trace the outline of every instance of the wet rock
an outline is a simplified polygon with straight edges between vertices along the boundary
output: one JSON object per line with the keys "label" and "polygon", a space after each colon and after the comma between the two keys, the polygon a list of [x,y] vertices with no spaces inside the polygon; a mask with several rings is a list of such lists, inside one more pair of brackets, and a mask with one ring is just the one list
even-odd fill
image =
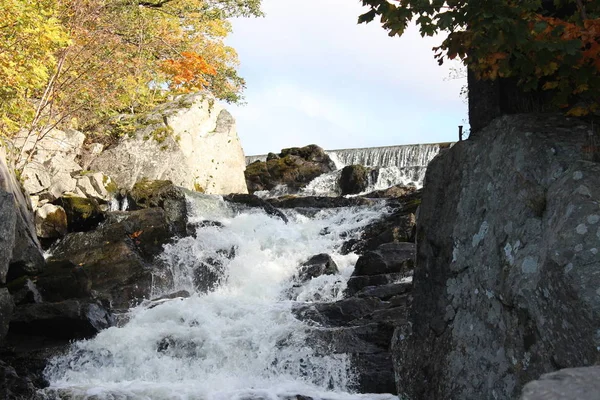
{"label": "wet rock", "polygon": [[10,320],[13,312],[14,306],[13,300],[7,288],[0,288],[0,344],[1,344],[8,331],[9,325]]}
{"label": "wet rock", "polygon": [[400,198],[416,192],[417,190],[416,186],[409,186],[397,185],[388,188],[371,192],[362,196],[368,198]]}
{"label": "wet rock", "polygon": [[23,276],[12,281],[7,285],[7,289],[8,289],[12,297],[15,304],[17,305],[42,302],[42,298],[36,285],[32,280],[34,277]]}
{"label": "wet rock", "polygon": [[58,302],[70,299],[80,299],[91,298],[94,296],[92,290],[92,281],[90,276],[82,265],[77,265],[67,260],[58,260],[50,259],[43,273],[38,276],[36,280],[35,287],[39,292],[40,299],[50,302]]}
{"label": "wet rock", "polygon": [[51,293],[62,296],[86,297],[88,290],[93,290],[100,299],[108,301],[117,309],[125,309],[149,296],[153,284],[162,284],[160,277],[165,275],[158,273],[162,264],[154,258],[162,252],[164,244],[170,243],[176,232],[167,220],[165,213],[160,207],[128,212],[108,212],[106,221],[94,231],[71,233],[50,250],[52,255],[49,261],[54,263],[53,274],[40,279],[39,283],[44,297]]}
{"label": "wet rock", "polygon": [[37,392],[38,388],[34,382],[27,376],[20,376],[12,365],[9,364],[0,359],[0,398],[9,400],[16,399],[14,400],[21,399],[41,400],[41,397],[38,397]]}
{"label": "wet rock", "polygon": [[37,238],[33,221],[33,213],[30,202],[24,195],[18,182],[14,175],[14,170],[6,160],[5,148],[0,145],[0,284],[27,274],[34,275],[43,269],[44,261],[40,244]]}
{"label": "wet rock", "polygon": [[345,254],[352,252],[362,254],[370,250],[375,250],[382,244],[394,242],[414,242],[416,227],[416,211],[421,202],[421,191],[415,191],[396,199],[388,200],[388,204],[396,210],[390,215],[373,222],[364,228],[360,238],[345,242],[342,248],[342,253]]}
{"label": "wet rock", "polygon": [[96,228],[105,218],[105,211],[104,211],[101,203],[96,199],[92,198],[80,197],[72,195],[63,195],[52,203],[60,206],[64,209],[66,214],[69,232],[82,232],[89,231]]}
{"label": "wet rock", "polygon": [[445,399],[518,398],[524,384],[552,370],[594,365],[599,359],[597,328],[600,324],[600,297],[597,292],[600,285],[600,259],[599,234],[600,164],[582,160],[591,127],[581,120],[553,115],[524,114],[501,117],[480,132],[476,139],[459,142],[431,162],[427,171],[417,230],[417,250],[410,326],[398,331],[392,344],[399,394],[407,398]]}
{"label": "wet rock", "polygon": [[367,189],[369,182],[374,182],[377,180],[378,170],[360,165],[351,165],[343,167],[339,180],[339,185],[342,195],[355,194],[363,192]]}
{"label": "wet rock", "polygon": [[347,283],[347,287],[344,292],[345,297],[354,296],[358,292],[365,288],[370,287],[392,284],[399,281],[405,277],[405,275],[400,273],[394,273],[392,274],[380,274],[376,275],[356,276],[351,276]]}
{"label": "wet rock", "polygon": [[236,249],[233,247],[229,249],[221,249],[216,251],[216,254],[197,261],[197,265],[187,266],[193,268],[193,280],[194,286],[198,292],[205,293],[214,290],[221,282],[225,276],[225,264],[235,256]]}
{"label": "wet rock", "polygon": [[302,264],[298,274],[298,280],[302,283],[322,275],[333,275],[338,273],[338,267],[334,260],[326,253],[322,253],[311,257],[311,258]]}
{"label": "wet rock", "polygon": [[324,326],[343,326],[371,315],[376,310],[389,307],[389,305],[376,298],[365,298],[361,299],[350,297],[350,298],[332,303],[319,303],[297,306],[293,311],[298,318],[304,320],[310,320]]}
{"label": "wet rock", "polygon": [[232,194],[224,196],[224,200],[233,203],[242,204],[251,207],[259,207],[263,209],[267,214],[277,217],[281,219],[286,223],[288,222],[288,219],[282,212],[266,201],[262,199],[257,196],[250,194]]}
{"label": "wet rock", "polygon": [[318,209],[357,206],[372,205],[375,203],[368,199],[357,197],[350,198],[340,197],[310,196],[297,196],[292,195],[265,200],[278,208],[313,208]]}
{"label": "wet rock", "polygon": [[182,234],[186,233],[187,216],[188,212],[184,189],[174,185],[171,181],[165,180],[153,180],[144,179],[137,182],[128,193],[130,208],[132,210],[143,209],[153,207],[160,207],[165,211],[165,215],[170,224],[173,224],[176,231]]}
{"label": "wet rock", "polygon": [[10,323],[10,330],[11,334],[35,335],[43,332],[45,336],[61,339],[80,339],[92,337],[100,330],[111,326],[114,322],[113,317],[102,305],[96,302],[85,302],[77,300],[67,300],[62,302],[54,303],[28,304],[16,307]]}
{"label": "wet rock", "polygon": [[184,290],[180,290],[180,291],[175,292],[160,296],[160,297],[150,300],[153,302],[159,302],[165,300],[170,300],[180,298],[186,298],[190,297],[190,293],[188,291]]}
{"label": "wet rock", "polygon": [[62,207],[51,204],[46,204],[36,210],[35,215],[36,232],[38,237],[47,239],[52,238],[58,238],[66,235],[68,230],[67,215],[65,211]]}
{"label": "wet rock", "polygon": [[367,286],[356,292],[353,296],[360,297],[374,297],[378,298],[382,300],[388,300],[396,296],[402,295],[406,293],[411,291],[412,287],[412,282],[403,282],[401,283],[394,283],[375,286]]}
{"label": "wet rock", "polygon": [[352,276],[365,276],[398,273],[407,274],[414,268],[415,246],[413,243],[387,243],[379,246],[376,250],[367,252],[358,259],[353,272]]}
{"label": "wet rock", "polygon": [[256,191],[270,190],[279,185],[285,185],[290,189],[295,191],[305,186],[322,173],[334,171],[335,166],[323,149],[315,145],[310,145],[302,148],[295,148],[283,149],[278,158],[272,157],[265,162],[257,161],[247,166],[244,173],[249,192],[252,193]]}
{"label": "wet rock", "polygon": [[[317,353],[322,352],[328,354],[348,354],[357,381],[353,389],[361,393],[395,393],[394,372],[389,347],[396,327],[408,325],[408,311],[410,307],[410,286],[398,285],[398,287],[376,292],[377,287],[370,287],[370,296],[367,289],[362,297],[353,297],[332,303],[319,303],[308,305],[297,306],[293,311],[297,317],[315,326],[307,331],[307,342]],[[382,301],[377,295],[390,300]]]}
{"label": "wet rock", "polygon": [[591,366],[593,367],[575,368],[569,368],[542,375],[539,379],[528,383],[524,388],[520,400],[593,400],[597,399],[600,393],[600,366]]}

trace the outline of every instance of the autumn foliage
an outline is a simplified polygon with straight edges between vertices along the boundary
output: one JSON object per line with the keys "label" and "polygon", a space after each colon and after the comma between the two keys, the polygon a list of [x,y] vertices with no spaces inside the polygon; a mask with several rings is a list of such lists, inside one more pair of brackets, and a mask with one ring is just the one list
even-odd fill
{"label": "autumn foliage", "polygon": [[167,59],[163,61],[161,68],[170,78],[173,86],[181,90],[189,91],[202,90],[209,86],[209,82],[208,77],[217,75],[216,69],[212,66],[200,55],[194,52],[182,52],[180,56],[176,59]]}
{"label": "autumn foliage", "polygon": [[10,135],[17,131],[42,132],[54,126],[75,128],[87,131],[92,130],[115,115],[143,111],[173,94],[201,90],[229,102],[239,102],[245,82],[237,73],[238,59],[234,49],[225,45],[224,40],[231,31],[230,17],[261,15],[259,0],[1,0],[0,8],[0,134]]}
{"label": "autumn foliage", "polygon": [[433,49],[440,64],[446,59],[460,58],[476,76],[482,79],[515,78],[522,89],[547,91],[551,96],[554,105],[563,109],[569,114],[579,116],[600,110],[600,2],[596,0],[493,0],[479,1],[457,0],[399,0],[363,0],[364,5],[371,9],[359,18],[359,22],[371,22],[377,15],[391,36],[401,35],[411,21],[415,21],[424,37],[443,32],[449,34],[441,44]]}

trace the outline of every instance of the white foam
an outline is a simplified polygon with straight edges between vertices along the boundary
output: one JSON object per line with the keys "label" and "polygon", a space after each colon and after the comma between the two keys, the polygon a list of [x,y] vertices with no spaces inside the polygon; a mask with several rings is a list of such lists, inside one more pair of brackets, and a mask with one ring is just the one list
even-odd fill
{"label": "white foam", "polygon": [[[296,301],[334,300],[339,297],[356,262],[356,254],[342,255],[338,252],[343,242],[358,235],[358,229],[386,212],[383,206],[322,210],[313,219],[288,210],[289,224],[257,210],[235,214],[219,197],[199,196],[190,202],[197,210],[191,222],[207,220],[219,221],[224,227],[208,226],[198,228],[195,238],[184,238],[165,248],[164,259],[170,263],[175,279],[172,287],[162,289],[166,291],[186,290],[194,292],[191,266],[199,260],[218,256],[221,249],[235,249],[235,258],[221,257],[225,274],[221,286],[209,293],[194,293],[191,297],[132,308],[127,325],[103,330],[94,339],[75,343],[67,356],[53,360],[45,372],[52,386],[45,392],[70,399],[167,399],[236,399],[257,398],[274,399],[299,394],[319,399],[347,399],[364,397],[349,393],[354,378],[345,354],[317,354],[306,342],[307,325],[293,316],[291,309],[295,303],[281,294],[291,286],[299,264],[315,254],[330,253],[340,267],[340,275],[318,277],[301,287]],[[388,399],[394,396],[370,396],[368,398]]]}

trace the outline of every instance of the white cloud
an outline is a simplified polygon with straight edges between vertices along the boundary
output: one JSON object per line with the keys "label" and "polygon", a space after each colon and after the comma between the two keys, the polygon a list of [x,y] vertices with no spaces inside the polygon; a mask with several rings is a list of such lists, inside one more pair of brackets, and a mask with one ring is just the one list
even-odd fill
{"label": "white cloud", "polygon": [[[438,66],[430,49],[441,42],[441,38],[421,38],[414,26],[401,38],[390,38],[377,21],[367,25],[356,25],[357,17],[366,9],[348,0],[263,0],[263,8],[267,14],[265,18],[235,20],[230,44],[238,50],[242,64],[241,73],[248,81],[247,106],[234,108],[242,141],[247,153],[275,151],[289,143],[306,140],[293,145],[307,144],[311,138],[324,147],[352,147],[438,140],[439,125],[446,126],[453,136],[455,121],[465,116],[464,106],[458,97],[461,81],[446,81],[450,68]],[[411,133],[394,134],[394,126],[405,128]],[[306,131],[307,129],[322,130],[321,134]],[[441,119],[449,120],[445,125]]]}

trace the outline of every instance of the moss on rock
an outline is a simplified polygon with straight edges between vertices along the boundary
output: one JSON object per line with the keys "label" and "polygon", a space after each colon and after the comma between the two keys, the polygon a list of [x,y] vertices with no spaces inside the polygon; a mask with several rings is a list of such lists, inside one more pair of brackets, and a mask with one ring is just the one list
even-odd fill
{"label": "moss on rock", "polygon": [[279,156],[271,155],[265,162],[257,161],[247,166],[245,173],[248,188],[250,192],[261,190],[272,190],[275,186],[283,184],[287,185],[290,189],[295,190],[305,187],[308,183],[321,174],[332,170],[332,162],[322,149],[315,145],[311,145],[300,148],[295,148],[283,149]]}
{"label": "moss on rock", "polygon": [[96,199],[69,195],[65,195],[53,202],[54,204],[59,205],[66,211],[68,232],[78,232],[91,230],[98,226],[105,218],[105,214],[102,209],[99,202]]}

